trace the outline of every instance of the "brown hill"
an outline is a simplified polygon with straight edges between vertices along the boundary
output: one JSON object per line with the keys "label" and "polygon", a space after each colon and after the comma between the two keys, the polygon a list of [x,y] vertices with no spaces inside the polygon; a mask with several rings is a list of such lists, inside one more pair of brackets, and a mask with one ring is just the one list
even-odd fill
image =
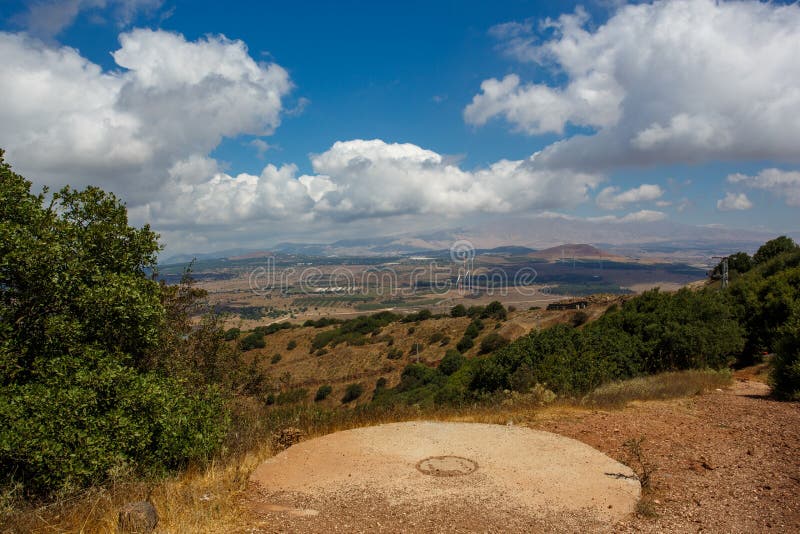
{"label": "brown hill", "polygon": [[553,262],[563,259],[567,260],[578,259],[601,259],[617,261],[630,261],[629,259],[607,252],[588,244],[565,244],[529,253],[530,257]]}

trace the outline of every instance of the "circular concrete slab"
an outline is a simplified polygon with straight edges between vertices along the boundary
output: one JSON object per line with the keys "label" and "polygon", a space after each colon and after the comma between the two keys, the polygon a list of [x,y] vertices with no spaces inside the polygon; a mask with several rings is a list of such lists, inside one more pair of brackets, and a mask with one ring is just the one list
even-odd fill
{"label": "circular concrete slab", "polygon": [[250,479],[274,495],[294,496],[293,506],[313,505],[321,510],[307,511],[307,515],[336,514],[338,496],[377,497],[384,503],[380,508],[452,503],[469,510],[469,503],[479,503],[495,512],[507,510],[533,517],[558,518],[568,514],[608,525],[632,512],[640,494],[640,483],[631,469],[583,443],[554,434],[521,427],[465,423],[410,422],[383,425],[340,432],[296,444],[256,468]]}

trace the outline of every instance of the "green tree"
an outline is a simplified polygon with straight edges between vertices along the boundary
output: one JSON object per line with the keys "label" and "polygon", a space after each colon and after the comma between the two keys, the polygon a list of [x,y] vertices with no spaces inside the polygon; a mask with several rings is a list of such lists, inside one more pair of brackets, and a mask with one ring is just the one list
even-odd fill
{"label": "green tree", "polygon": [[332,391],[332,386],[326,384],[320,386],[316,392],[314,399],[315,402],[319,402],[326,399]]}
{"label": "green tree", "polygon": [[359,398],[364,392],[364,388],[362,384],[358,383],[352,383],[347,386],[344,394],[341,400],[343,404],[344,403],[349,403]]}
{"label": "green tree", "polygon": [[162,286],[147,275],[154,268],[159,247],[156,234],[146,226],[138,229],[128,226],[126,207],[113,195],[93,187],[80,191],[65,188],[48,198],[46,192],[31,194],[31,183],[12,171],[0,152],[0,483],[21,482],[30,494],[73,489],[103,479],[112,469],[123,464],[149,471],[176,467],[190,460],[204,458],[216,451],[224,435],[226,416],[218,388],[188,389],[179,381],[153,369],[153,351],[161,341],[169,311],[164,307]]}
{"label": "green tree", "polygon": [[466,360],[466,359],[458,350],[450,349],[446,353],[442,360],[440,362],[438,368],[441,373],[448,376],[459,370]]}
{"label": "green tree", "polygon": [[782,328],[779,342],[770,377],[774,393],[778,398],[795,401],[800,400],[800,313],[795,312]]}
{"label": "green tree", "polygon": [[760,247],[753,257],[753,262],[756,264],[761,264],[783,253],[796,250],[798,246],[792,239],[786,236],[781,236],[769,241]]}
{"label": "green tree", "polygon": [[507,312],[505,308],[500,301],[492,301],[486,306],[481,314],[481,318],[491,318],[503,321],[507,319]]}
{"label": "green tree", "polygon": [[496,332],[492,332],[488,334],[481,340],[479,352],[485,354],[493,352],[508,344],[509,340],[505,338]]}
{"label": "green tree", "polygon": [[467,312],[466,307],[462,304],[457,304],[451,308],[450,313],[451,317],[457,318],[458,317],[462,317],[466,316]]}

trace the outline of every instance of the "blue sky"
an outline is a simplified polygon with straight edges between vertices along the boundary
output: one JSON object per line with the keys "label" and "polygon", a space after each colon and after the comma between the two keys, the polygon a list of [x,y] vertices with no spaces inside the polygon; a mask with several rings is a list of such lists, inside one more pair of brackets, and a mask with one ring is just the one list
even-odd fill
{"label": "blue sky", "polygon": [[[212,2],[156,0],[5,1],[0,7],[1,53],[16,59],[3,75],[5,88],[51,79],[46,89],[26,85],[19,102],[0,103],[0,119],[8,118],[0,137],[9,161],[38,184],[94,183],[118,192],[128,202],[134,222],[152,222],[173,250],[226,248],[222,244],[265,245],[286,238],[339,237],[459,224],[462,216],[493,217],[546,213],[630,224],[662,220],[692,224],[723,224],[778,233],[800,231],[800,121],[799,89],[800,9],[797,5],[673,0],[632,6],[619,2],[310,2]],[[66,94],[87,86],[87,102],[59,103],[48,91]],[[154,115],[169,118],[176,131],[162,138],[152,133]],[[236,72],[204,57],[245,49],[235,60]],[[165,56],[175,61],[153,69],[153,76],[178,80],[168,87],[141,74]],[[215,106],[219,97],[232,101],[230,117]],[[180,110],[167,103],[183,98],[199,105]],[[484,172],[504,160],[518,162],[515,168]],[[274,64],[270,79],[251,80],[260,67],[265,72]],[[103,166],[90,158],[120,152]],[[80,63],[66,70],[63,53]],[[59,51],[61,60],[48,59],[47,51]],[[224,84],[224,91],[211,90],[215,79]],[[373,172],[351,164],[366,160]],[[492,94],[481,84],[496,81]],[[43,163],[32,156],[48,152]],[[111,56],[122,49],[126,60]],[[323,189],[312,195],[312,182]]]}

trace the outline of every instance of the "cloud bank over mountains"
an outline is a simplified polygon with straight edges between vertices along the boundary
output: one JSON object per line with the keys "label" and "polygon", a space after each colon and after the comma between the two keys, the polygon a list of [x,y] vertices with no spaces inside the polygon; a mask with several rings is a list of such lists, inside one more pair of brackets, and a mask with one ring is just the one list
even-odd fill
{"label": "cloud bank over mountains", "polygon": [[[455,220],[471,215],[567,211],[593,200],[598,209],[621,212],[592,219],[605,222],[631,223],[663,221],[667,214],[650,208],[671,206],[660,184],[621,187],[607,182],[614,170],[647,165],[719,161],[763,161],[796,164],[800,158],[796,143],[800,136],[800,5],[700,0],[673,0],[620,7],[605,23],[594,27],[582,9],[554,20],[511,22],[490,29],[504,55],[551,73],[547,82],[526,81],[517,73],[485,80],[462,114],[465,122],[478,128],[497,119],[524,135],[557,134],[563,138],[524,159],[499,161],[469,170],[448,156],[414,144],[378,139],[338,140],[322,153],[309,155],[313,174],[300,173],[296,164],[266,164],[260,174],[235,173],[211,155],[224,139],[254,136],[249,142],[268,161],[270,143],[260,138],[272,135],[287,114],[294,84],[285,66],[253,59],[244,42],[210,35],[191,42],[173,31],[135,29],[119,35],[119,48],[111,54],[117,67],[106,71],[71,48],[45,42],[26,33],[0,32],[0,59],[6,72],[0,78],[0,143],[14,167],[40,184],[81,186],[95,183],[124,197],[137,224],[147,221],[174,240],[191,240],[206,231],[257,239],[254,229],[267,224],[277,233],[297,229],[353,232],[375,224],[390,225],[411,218]],[[741,189],[765,189],[792,206],[800,206],[800,172],[769,168],[754,175],[732,174],[726,179],[731,189],[716,205],[722,211],[749,209],[754,205]],[[161,5],[161,1],[75,1],[66,4],[78,10],[112,4],[129,21],[138,10]],[[55,14],[48,35],[56,35],[69,21],[56,23]]]}
{"label": "cloud bank over mountains", "polygon": [[314,175],[299,175],[296,165],[266,165],[260,175],[226,173],[209,154],[225,138],[245,134],[268,137],[280,124],[285,99],[293,87],[287,71],[279,65],[258,63],[251,58],[244,43],[213,36],[189,43],[180,35],[164,31],[136,30],[120,35],[120,48],[111,55],[121,70],[107,73],[69,47],[53,47],[23,34],[0,33],[0,59],[11,74],[0,79],[0,91],[9,98],[0,107],[0,135],[14,165],[40,182],[58,187],[67,175],[72,186],[100,183],[124,196],[136,218],[160,227],[235,225],[260,220],[292,224],[425,214],[452,217],[472,212],[509,213],[525,210],[566,209],[584,202],[604,177],[590,172],[538,169],[531,160],[500,160],[483,169],[464,170],[445,156],[412,144],[389,143],[379,139],[339,141],[323,153],[310,156]]}

